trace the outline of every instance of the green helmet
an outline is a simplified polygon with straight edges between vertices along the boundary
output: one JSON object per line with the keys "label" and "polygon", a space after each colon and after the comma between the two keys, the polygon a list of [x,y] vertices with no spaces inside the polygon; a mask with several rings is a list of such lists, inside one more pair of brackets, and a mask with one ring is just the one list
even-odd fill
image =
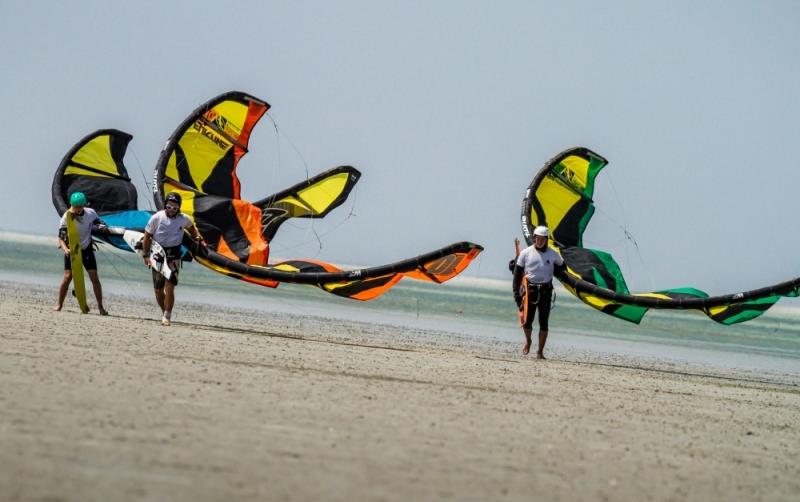
{"label": "green helmet", "polygon": [[87,198],[83,192],[73,192],[70,197],[70,204],[73,206],[87,206]]}

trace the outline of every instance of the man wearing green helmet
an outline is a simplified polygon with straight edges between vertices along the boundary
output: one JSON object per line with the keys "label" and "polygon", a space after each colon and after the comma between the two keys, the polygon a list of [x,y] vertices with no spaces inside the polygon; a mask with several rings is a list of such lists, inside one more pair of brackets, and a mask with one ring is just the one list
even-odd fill
{"label": "man wearing green helmet", "polygon": [[72,213],[80,236],[82,263],[88,274],[92,284],[100,315],[109,315],[103,305],[102,290],[97,271],[97,265],[92,244],[92,239],[91,235],[93,227],[97,226],[101,228],[105,226],[93,209],[86,207],[88,202],[84,192],[73,192],[70,197],[70,208],[61,216],[59,231],[59,245],[64,254],[64,275],[60,285],[58,301],[53,309],[58,312],[62,309],[72,277],[69,246],[67,240],[67,213]]}

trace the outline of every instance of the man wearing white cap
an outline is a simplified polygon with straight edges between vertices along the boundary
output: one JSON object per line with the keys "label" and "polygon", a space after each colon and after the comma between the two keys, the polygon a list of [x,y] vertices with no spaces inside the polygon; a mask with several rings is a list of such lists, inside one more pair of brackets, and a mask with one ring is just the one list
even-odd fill
{"label": "man wearing white cap", "polygon": [[[539,329],[537,359],[545,359],[543,352],[548,333],[548,323],[553,291],[552,280],[556,267],[564,267],[564,260],[553,248],[548,247],[549,229],[545,226],[537,226],[534,231],[534,244],[521,252],[518,257],[514,269],[513,289],[515,300],[520,311],[528,313],[521,320],[526,340],[522,353],[526,356],[530,351],[532,332],[532,325],[537,309],[539,313]],[[523,284],[523,280],[527,281],[527,285]]]}

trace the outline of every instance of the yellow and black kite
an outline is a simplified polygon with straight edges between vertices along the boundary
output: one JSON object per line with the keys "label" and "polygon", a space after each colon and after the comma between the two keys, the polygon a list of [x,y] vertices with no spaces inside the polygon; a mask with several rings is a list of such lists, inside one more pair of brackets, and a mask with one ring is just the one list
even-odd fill
{"label": "yellow and black kite", "polygon": [[269,104],[246,93],[234,91],[220,95],[197,108],[181,123],[169,139],[160,155],[155,171],[154,198],[157,206],[162,208],[165,195],[172,191],[179,192],[183,199],[182,211],[191,217],[208,245],[204,250],[189,242],[197,261],[215,271],[245,281],[275,288],[281,282],[315,285],[333,294],[359,300],[371,300],[381,295],[404,277],[442,283],[461,273],[482,250],[481,246],[468,242],[455,243],[435,251],[384,266],[345,271],[323,262],[308,260],[292,260],[269,265],[269,245],[282,223],[290,218],[322,218],[345,201],[360,177],[360,172],[350,166],[342,166],[329,170],[271,196],[252,202],[242,200],[240,183],[236,171],[238,162],[247,153],[251,131],[269,108]]}
{"label": "yellow and black kite", "polygon": [[69,207],[68,202],[71,194],[79,191],[85,194],[91,207],[98,213],[110,230],[100,231],[93,231],[93,237],[123,250],[132,251],[123,239],[121,228],[142,231],[153,212],[137,209],[137,191],[129,176],[123,161],[128,145],[132,138],[131,134],[115,129],[100,129],[82,138],[64,156],[54,175],[51,191],[52,200],[55,208],[59,215],[63,215]]}
{"label": "yellow and black kite", "polygon": [[533,230],[538,224],[550,227],[550,244],[559,250],[567,264],[566,272],[559,278],[568,290],[587,304],[607,314],[638,324],[649,308],[666,309],[698,309],[715,321],[728,325],[749,320],[759,316],[782,297],[796,297],[800,295],[800,278],[750,291],[711,297],[703,291],[690,287],[670,289],[647,293],[630,294],[618,264],[609,253],[584,247],[583,234],[595,210],[593,197],[596,177],[607,164],[607,160],[590,149],[579,147],[566,150],[548,161],[536,175],[527,190],[523,200],[521,217],[522,231],[529,245],[533,244]]}

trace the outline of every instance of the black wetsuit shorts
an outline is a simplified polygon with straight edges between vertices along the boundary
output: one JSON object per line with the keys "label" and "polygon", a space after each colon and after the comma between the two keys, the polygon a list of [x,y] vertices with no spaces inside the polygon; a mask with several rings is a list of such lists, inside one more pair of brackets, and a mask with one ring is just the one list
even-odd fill
{"label": "black wetsuit shorts", "polygon": [[[181,249],[181,245],[164,248],[167,264],[171,268],[172,272],[169,281],[174,285],[178,285],[178,274],[180,269]],[[155,270],[151,270],[152,274],[153,284],[155,289],[162,289],[166,282],[165,276]]]}
{"label": "black wetsuit shorts", "polygon": [[553,288],[552,283],[538,284],[528,283],[528,315],[523,327],[529,329],[531,328],[538,309],[539,318],[538,319],[540,330],[547,331],[552,299]]}
{"label": "black wetsuit shorts", "polygon": [[[95,254],[92,244],[85,249],[81,249],[82,261],[84,268],[88,271],[94,270],[95,272],[97,269],[97,264]],[[71,261],[69,255],[64,255],[64,270],[71,270]]]}

